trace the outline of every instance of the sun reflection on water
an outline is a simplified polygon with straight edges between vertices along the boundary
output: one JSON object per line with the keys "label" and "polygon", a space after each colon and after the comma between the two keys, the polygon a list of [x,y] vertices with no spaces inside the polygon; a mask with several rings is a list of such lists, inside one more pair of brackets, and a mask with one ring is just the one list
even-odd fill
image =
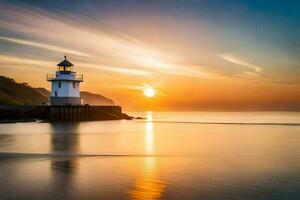
{"label": "sun reflection on water", "polygon": [[158,175],[156,163],[156,158],[152,157],[149,157],[145,158],[143,169],[142,168],[141,174],[137,179],[135,183],[134,187],[130,192],[130,199],[135,200],[146,200],[144,199],[150,200],[161,199],[166,186],[165,182],[160,179]]}
{"label": "sun reflection on water", "polygon": [[154,147],[154,128],[152,120],[153,120],[152,111],[148,111],[147,114],[147,120],[145,124],[145,148],[146,154],[151,155],[153,153]]}
{"label": "sun reflection on water", "polygon": [[[143,200],[147,199],[148,200],[161,199],[166,186],[164,181],[161,180],[158,174],[157,166],[156,161],[157,161],[155,157],[145,157],[144,159],[143,166],[141,170],[140,174],[136,180],[132,190],[129,192],[130,196],[130,199],[135,200]],[[145,125],[145,151],[147,155],[152,155],[154,150],[154,128],[152,111],[147,111],[147,117]]]}

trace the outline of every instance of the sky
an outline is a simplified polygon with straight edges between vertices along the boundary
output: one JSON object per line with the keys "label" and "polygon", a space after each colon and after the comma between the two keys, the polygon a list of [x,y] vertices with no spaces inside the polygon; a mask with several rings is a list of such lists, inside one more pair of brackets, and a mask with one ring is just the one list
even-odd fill
{"label": "sky", "polygon": [[[84,0],[56,0],[48,1],[0,0],[0,75],[8,76],[19,82],[25,82],[35,87],[44,87],[50,90],[50,83],[46,81],[46,75],[56,70],[56,64],[60,62],[65,54],[74,65],[74,70],[84,75],[84,82],[80,85],[82,90],[101,94],[112,99],[126,110],[300,110],[300,2],[291,0],[177,0]],[[143,95],[143,90],[150,87],[156,90],[155,98],[148,98]]]}

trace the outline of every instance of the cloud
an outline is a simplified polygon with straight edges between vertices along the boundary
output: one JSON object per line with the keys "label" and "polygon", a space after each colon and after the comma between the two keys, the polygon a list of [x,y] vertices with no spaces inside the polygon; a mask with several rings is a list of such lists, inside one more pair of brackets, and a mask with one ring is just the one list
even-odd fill
{"label": "cloud", "polygon": [[10,37],[6,37],[0,36],[0,40],[2,40],[13,43],[18,44],[24,45],[32,47],[40,48],[56,52],[62,53],[66,53],[75,55],[88,57],[92,57],[92,56],[81,52],[65,48],[64,48],[57,46],[46,44],[35,42],[32,41],[15,38]]}
{"label": "cloud", "polygon": [[201,70],[195,69],[196,68],[195,66],[191,66],[187,65],[186,66],[178,65],[167,65],[170,66],[166,69],[163,69],[159,71],[162,72],[162,73],[177,76],[182,76],[196,78],[201,78],[205,79],[214,77],[215,79],[218,75],[217,74]]}
{"label": "cloud", "polygon": [[[20,66],[28,68],[33,68],[37,69],[37,67],[42,68],[40,67],[54,68],[52,67],[56,65],[52,62],[47,60],[41,60],[29,58],[20,57],[7,55],[1,55],[0,53],[0,66],[3,67],[20,67]],[[140,70],[130,69],[126,68],[116,67],[100,66],[96,64],[87,64],[78,62],[77,64],[82,67],[85,68],[90,68],[98,70],[108,71],[110,72],[124,74],[136,76],[148,76],[149,74],[150,73]]]}
{"label": "cloud", "polygon": [[249,68],[255,71],[256,72],[260,72],[264,69],[262,67],[255,65],[252,64],[246,61],[244,61],[238,58],[234,57],[230,55],[224,54],[219,55],[220,59],[221,57],[222,59],[235,64]]}
{"label": "cloud", "polygon": [[21,57],[5,55],[0,55],[0,65],[5,66],[9,66],[11,67],[16,66],[20,66],[33,67],[49,67],[53,66],[54,63],[49,61],[34,59]]}
{"label": "cloud", "polygon": [[148,76],[149,74],[150,73],[140,70],[131,69],[127,68],[115,67],[101,66],[96,64],[92,64],[78,63],[80,66],[95,69],[107,71],[119,73],[130,75],[139,76]]}
{"label": "cloud", "polygon": [[[78,20],[68,14],[56,13],[52,13],[38,8],[32,7],[11,5],[7,6],[0,6],[0,29],[4,29],[21,36],[20,38],[0,36],[0,40],[30,47],[34,47],[27,52],[34,55],[37,48],[43,49],[59,53],[66,53],[81,56],[78,60],[83,61],[81,66],[92,68],[96,70],[103,70],[137,76],[146,76],[150,73],[160,73],[170,75],[196,77],[196,78],[211,77],[208,72],[182,64],[177,64],[178,55],[171,55],[166,53],[127,34],[106,29],[102,30],[100,26],[90,26],[91,21],[84,18]],[[35,38],[31,40],[19,39],[21,38]],[[124,66],[122,67],[114,67],[116,66]]]}

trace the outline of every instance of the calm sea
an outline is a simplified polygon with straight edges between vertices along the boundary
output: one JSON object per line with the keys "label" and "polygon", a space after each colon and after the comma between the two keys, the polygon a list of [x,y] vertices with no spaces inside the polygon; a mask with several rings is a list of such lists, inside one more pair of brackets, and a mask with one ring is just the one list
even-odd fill
{"label": "calm sea", "polygon": [[105,199],[109,200],[122,199],[140,199],[144,200],[159,199],[167,199],[242,200],[300,200],[300,113],[294,112],[145,112],[141,113],[128,113],[137,116],[146,117],[145,120],[68,123],[26,123],[0,124],[0,199],[89,199]]}

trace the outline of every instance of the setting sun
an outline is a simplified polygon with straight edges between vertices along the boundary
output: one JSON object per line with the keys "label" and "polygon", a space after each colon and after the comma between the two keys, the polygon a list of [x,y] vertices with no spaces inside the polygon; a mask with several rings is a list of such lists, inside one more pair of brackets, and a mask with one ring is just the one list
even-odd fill
{"label": "setting sun", "polygon": [[156,91],[152,88],[145,88],[144,91],[144,95],[147,97],[151,98],[155,96]]}

